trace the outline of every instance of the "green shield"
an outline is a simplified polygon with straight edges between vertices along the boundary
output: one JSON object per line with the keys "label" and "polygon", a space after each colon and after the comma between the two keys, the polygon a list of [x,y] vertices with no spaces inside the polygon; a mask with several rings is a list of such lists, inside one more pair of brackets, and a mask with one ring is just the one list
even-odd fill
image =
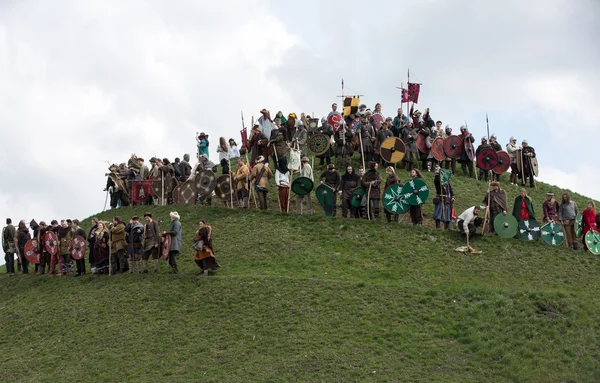
{"label": "green shield", "polygon": [[389,212],[393,214],[400,214],[406,212],[410,206],[404,198],[404,196],[402,193],[402,187],[398,184],[389,186],[384,192],[383,199],[384,208]]}
{"label": "green shield", "polygon": [[292,186],[291,187],[292,191],[298,195],[303,196],[309,194],[312,190],[314,186],[313,181],[311,180],[307,177],[300,177],[298,178],[292,182]]}
{"label": "green shield", "polygon": [[429,194],[429,190],[427,186],[424,181],[418,178],[413,178],[404,184],[402,191],[405,200],[411,205],[416,206],[424,203],[427,199]]}
{"label": "green shield", "polygon": [[316,190],[316,196],[324,211],[327,216],[333,216],[333,195],[334,191],[331,188],[324,185],[319,185]]}
{"label": "green shield", "polygon": [[502,238],[510,238],[514,237],[517,233],[518,229],[518,223],[516,219],[513,215],[509,214],[505,216],[502,214],[498,214],[494,220],[494,229],[498,236]]}
{"label": "green shield", "polygon": [[600,235],[597,231],[591,230],[586,234],[585,239],[588,250],[595,255],[599,255],[600,253]]}
{"label": "green shield", "polygon": [[579,213],[576,218],[575,221],[574,226],[575,234],[577,237],[581,237],[583,233],[583,217],[581,213]]}
{"label": "green shield", "polygon": [[356,208],[360,208],[362,200],[365,194],[365,190],[361,187],[358,187],[354,189],[354,190],[351,197],[351,203],[352,207]]}
{"label": "green shield", "polygon": [[536,241],[540,239],[541,233],[541,229],[539,224],[536,220],[530,219],[524,219],[519,222],[519,227],[518,234],[521,239],[529,241]]}
{"label": "green shield", "polygon": [[564,232],[561,226],[556,223],[552,222],[545,225],[541,228],[541,234],[542,238],[547,244],[555,246],[560,245],[564,242],[565,236]]}

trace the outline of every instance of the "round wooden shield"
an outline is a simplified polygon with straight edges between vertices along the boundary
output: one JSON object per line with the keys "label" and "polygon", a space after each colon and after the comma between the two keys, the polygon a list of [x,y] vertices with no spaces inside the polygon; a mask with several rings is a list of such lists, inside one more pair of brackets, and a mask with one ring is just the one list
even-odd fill
{"label": "round wooden shield", "polygon": [[341,114],[337,112],[330,114],[327,120],[328,124],[331,125],[335,132],[338,128],[339,130],[340,125],[342,122],[343,118]]}
{"label": "round wooden shield", "polygon": [[316,196],[324,211],[327,216],[332,216],[334,207],[333,202],[333,195],[334,191],[329,187],[325,185],[319,185],[316,189]]}
{"label": "round wooden shield", "polygon": [[[308,125],[307,129],[311,132],[316,130],[318,128],[319,120],[318,118],[311,118],[309,119],[308,120]],[[333,126],[331,123],[329,124]]]}
{"label": "round wooden shield", "polygon": [[417,178],[413,178],[404,184],[402,189],[402,193],[406,202],[411,205],[415,206],[423,204],[428,199],[429,191],[428,187],[422,179]]}
{"label": "round wooden shield", "polygon": [[72,242],[72,246],[71,255],[73,259],[78,260],[83,259],[85,255],[86,251],[86,242],[85,238],[79,235],[78,235],[73,238]]}
{"label": "round wooden shield", "polygon": [[398,214],[405,213],[408,209],[410,205],[405,199],[402,191],[402,187],[398,184],[389,186],[384,192],[383,199],[384,208],[389,212],[393,214]]}
{"label": "round wooden shield", "polygon": [[228,174],[217,177],[215,189],[215,193],[220,199],[225,200],[230,200],[232,191],[231,184],[231,178]]}
{"label": "round wooden shield", "polygon": [[565,236],[564,232],[561,226],[556,223],[552,222],[545,225],[541,228],[541,236],[544,242],[548,243],[547,244],[555,246],[560,245],[564,242]]}
{"label": "round wooden shield", "polygon": [[498,157],[495,151],[491,149],[483,149],[478,153],[477,158],[477,167],[485,171],[491,170],[497,165],[498,161]]}
{"label": "round wooden shield", "polygon": [[310,151],[316,156],[324,155],[330,148],[330,138],[326,135],[322,133],[318,133],[313,135],[308,139],[307,146]]}
{"label": "round wooden shield", "polygon": [[417,136],[416,144],[418,149],[421,153],[428,154],[430,150],[427,146],[427,138],[421,131]]}
{"label": "round wooden shield", "polygon": [[496,152],[498,159],[497,165],[492,169],[494,173],[499,175],[504,173],[507,172],[510,167],[510,158],[507,152],[503,151],[499,151],[497,152]]}
{"label": "round wooden shield", "polygon": [[174,205],[175,204],[180,204],[182,203],[180,197],[180,195],[181,189],[184,183],[180,183],[174,187],[172,193],[172,197]]}
{"label": "round wooden shield", "polygon": [[433,155],[434,159],[438,160],[436,161],[441,161],[445,160],[444,145],[444,139],[441,137],[437,137],[432,143],[431,151]]}
{"label": "round wooden shield", "polygon": [[389,137],[382,142],[380,146],[380,155],[386,162],[391,163],[397,163],[401,161],[404,157],[406,153],[406,147],[404,142],[400,138],[394,137]]}
{"label": "round wooden shield", "polygon": [[197,200],[198,194],[197,192],[195,180],[189,180],[180,185],[179,196],[179,203],[184,204],[195,204]]}
{"label": "round wooden shield", "polygon": [[541,229],[539,224],[536,220],[530,219],[527,219],[519,221],[519,228],[518,233],[520,238],[524,240],[531,241],[536,241],[540,239],[541,233]]}
{"label": "round wooden shield", "polygon": [[356,117],[358,118],[353,119],[349,126],[353,133],[356,133],[361,123],[361,117]]}
{"label": "round wooden shield", "polygon": [[165,261],[166,260],[168,259],[171,246],[171,237],[170,235],[166,235],[163,237],[162,248],[162,257]]}
{"label": "round wooden shield", "polygon": [[464,149],[466,153],[467,158],[472,162],[475,156],[475,151],[472,143],[468,137],[464,139]]}
{"label": "round wooden shield", "polygon": [[197,174],[195,178],[195,184],[197,191],[198,195],[205,197],[210,196],[214,189],[216,185],[217,181],[214,173],[210,170],[203,170]]}
{"label": "round wooden shield", "polygon": [[385,121],[385,118],[381,113],[377,112],[378,113],[374,113],[371,117],[371,123],[372,123],[375,130],[380,130],[381,128],[382,123]]}
{"label": "round wooden shield", "polygon": [[510,238],[514,237],[517,233],[518,229],[518,222],[514,216],[508,213],[505,217],[503,214],[498,214],[494,220],[494,229],[498,236],[502,238]]}
{"label": "round wooden shield", "polygon": [[530,165],[533,174],[536,178],[538,175],[539,171],[537,158],[530,158]]}
{"label": "round wooden shield", "polygon": [[39,244],[37,238],[33,238],[29,240],[28,240],[24,247],[24,255],[26,259],[30,262],[35,264],[39,264],[40,262],[40,254],[41,256]]}
{"label": "round wooden shield", "polygon": [[43,240],[43,244],[46,251],[48,253],[53,256],[53,255],[57,255],[58,251],[58,241],[57,237],[55,233],[51,231],[49,231],[44,234]]}
{"label": "round wooden shield", "polygon": [[599,255],[600,253],[600,233],[594,230],[591,230],[586,234],[585,239],[588,250],[595,255]]}
{"label": "round wooden shield", "polygon": [[292,191],[298,195],[303,196],[308,194],[313,190],[314,184],[312,180],[310,178],[306,177],[299,177],[293,181],[291,187]]}
{"label": "round wooden shield", "polygon": [[575,234],[577,237],[581,237],[583,233],[583,216],[580,212],[576,217],[574,224],[574,228]]}
{"label": "round wooden shield", "polygon": [[462,154],[464,150],[463,143],[461,139],[457,135],[453,135],[448,137],[444,141],[444,152],[447,157],[454,159],[459,159]]}
{"label": "round wooden shield", "polygon": [[360,208],[362,200],[365,194],[365,190],[361,187],[358,187],[354,189],[354,190],[351,197],[351,203],[352,207],[356,208]]}
{"label": "round wooden shield", "polygon": [[158,177],[153,180],[152,185],[152,189],[151,187],[153,197],[157,198],[161,198],[162,197],[163,183],[162,178]]}

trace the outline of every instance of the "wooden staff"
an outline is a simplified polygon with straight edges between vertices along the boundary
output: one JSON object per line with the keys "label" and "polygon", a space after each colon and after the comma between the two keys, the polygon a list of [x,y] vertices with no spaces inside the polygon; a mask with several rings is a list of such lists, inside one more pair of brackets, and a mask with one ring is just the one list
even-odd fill
{"label": "wooden staff", "polygon": [[358,131],[361,150],[361,156],[363,167],[363,169],[366,173],[365,160],[364,155],[364,151],[362,139],[361,128],[359,127]]}
{"label": "wooden staff", "polygon": [[[230,205],[233,210],[233,190],[232,177],[230,173],[229,175],[230,193]],[[231,165],[230,158],[228,158],[228,166],[231,173]]]}
{"label": "wooden staff", "polygon": [[367,216],[369,221],[371,220],[370,211],[370,193],[372,185],[370,182],[367,196]]}
{"label": "wooden staff", "polygon": [[490,195],[490,191],[489,189],[490,185],[488,184],[487,198],[487,202],[486,211],[484,217],[484,224],[482,230],[482,235],[485,235],[486,231],[486,227],[490,218],[490,211],[489,213],[490,207],[490,199],[491,201]]}
{"label": "wooden staff", "polygon": [[108,244],[109,250],[109,276],[112,276],[112,233],[111,229],[108,230],[109,238]]}

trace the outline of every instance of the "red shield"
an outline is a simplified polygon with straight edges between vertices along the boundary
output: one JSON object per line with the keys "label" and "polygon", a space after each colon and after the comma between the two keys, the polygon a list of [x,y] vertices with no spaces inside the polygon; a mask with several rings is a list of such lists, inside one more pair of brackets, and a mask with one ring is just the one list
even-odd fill
{"label": "red shield", "polygon": [[431,149],[434,158],[438,161],[442,161],[445,159],[444,148],[444,140],[442,137],[438,137],[433,141]]}
{"label": "red shield", "polygon": [[477,167],[485,171],[491,170],[497,165],[498,161],[498,157],[495,151],[491,149],[484,149],[480,150],[477,156]]}
{"label": "red shield", "polygon": [[169,235],[165,235],[164,239],[163,237],[162,250],[162,257],[165,261],[166,260],[168,259],[171,245],[171,236]]}
{"label": "red shield", "polygon": [[43,240],[43,244],[46,251],[48,253],[53,256],[57,254],[58,252],[58,241],[57,237],[55,233],[51,231],[49,231],[44,234]]}
{"label": "red shield", "polygon": [[132,181],[132,188],[131,186],[132,194],[132,199],[134,203],[141,203],[145,201],[152,196],[152,181]]}
{"label": "red shield", "polygon": [[327,120],[328,124],[332,126],[334,131],[334,132],[339,128],[341,123],[343,119],[341,114],[336,112],[335,112],[330,115],[329,116]]}
{"label": "red shield", "polygon": [[86,251],[86,242],[85,240],[82,236],[78,235],[73,238],[71,245],[72,246],[71,253],[73,259],[78,260],[83,259],[85,255]]}
{"label": "red shield", "polygon": [[460,158],[462,154],[464,149],[462,140],[457,135],[453,135],[448,137],[444,140],[444,152],[449,158],[456,159]]}
{"label": "red shield", "polygon": [[499,175],[504,173],[509,170],[510,164],[510,158],[507,152],[503,151],[499,151],[497,152],[498,160],[497,165],[492,169],[494,173]]}
{"label": "red shield", "polygon": [[40,262],[40,250],[37,238],[33,238],[29,240],[28,240],[24,247],[24,255],[26,259],[30,262],[35,264],[39,264]]}
{"label": "red shield", "polygon": [[385,117],[380,113],[374,113],[371,117],[371,122],[373,125],[375,130],[380,130],[381,128],[381,124],[385,121]]}
{"label": "red shield", "polygon": [[473,145],[470,139],[465,138],[464,143],[464,148],[467,158],[472,162],[475,156],[475,153]]}
{"label": "red shield", "polygon": [[421,153],[427,154],[429,153],[429,149],[426,144],[427,138],[423,133],[418,133],[416,142],[417,146],[417,147]]}

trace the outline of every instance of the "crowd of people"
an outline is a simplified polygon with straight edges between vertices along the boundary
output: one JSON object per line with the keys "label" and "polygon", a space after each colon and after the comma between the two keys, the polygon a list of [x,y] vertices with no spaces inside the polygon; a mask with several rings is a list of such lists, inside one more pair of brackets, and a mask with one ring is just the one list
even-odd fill
{"label": "crowd of people", "polygon": [[[10,218],[6,219],[6,225],[2,231],[2,244],[5,254],[6,274],[15,274],[15,255],[17,271],[25,274],[29,273],[31,255],[35,255],[33,261],[35,274],[45,274],[61,276],[72,275],[79,277],[86,274],[86,253],[79,248],[76,241],[87,242],[87,258],[90,272],[94,274],[148,273],[148,262],[152,260],[154,273],[158,273],[160,257],[167,260],[173,274],[178,274],[177,257],[182,252],[182,226],[178,212],[171,212],[168,231],[161,231],[159,222],[153,218],[152,213],[145,213],[143,225],[138,216],[132,216],[127,224],[117,215],[108,223],[92,217],[92,226],[87,235],[80,225],[77,219],[52,220],[49,226],[43,221],[31,220],[28,226],[25,220],[20,220],[16,229]],[[215,258],[212,237],[212,226],[202,219],[196,232],[193,245],[194,260],[200,269],[199,275],[207,277],[209,270],[216,270],[220,267]],[[28,241],[32,247],[28,248]],[[32,237],[30,229],[34,232]]]}

